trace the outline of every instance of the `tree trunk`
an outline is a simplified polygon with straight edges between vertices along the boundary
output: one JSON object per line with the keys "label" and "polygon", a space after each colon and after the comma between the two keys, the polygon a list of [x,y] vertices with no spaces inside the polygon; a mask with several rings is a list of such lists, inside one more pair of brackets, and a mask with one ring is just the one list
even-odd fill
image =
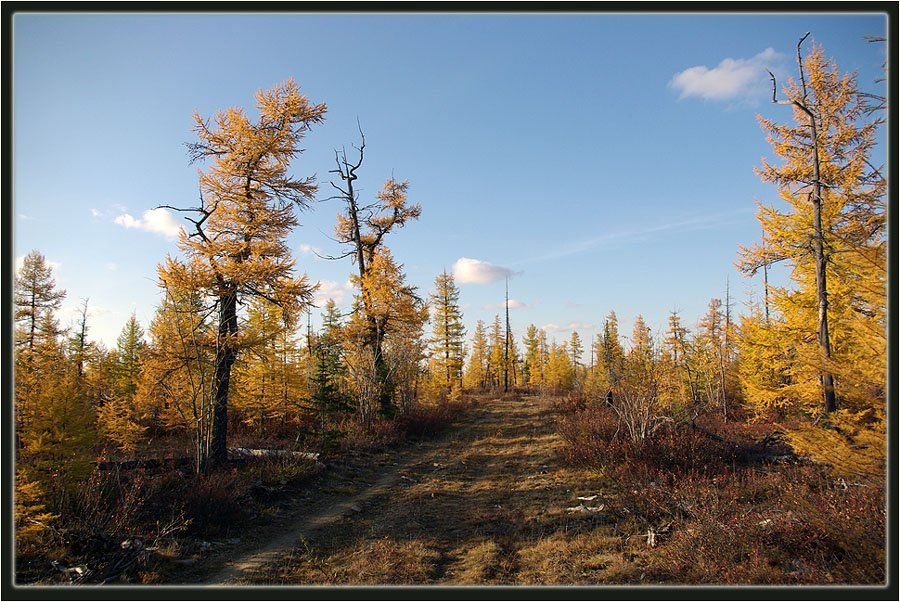
{"label": "tree trunk", "polygon": [[510,334],[509,311],[508,280],[508,276],[506,282],[505,305],[505,331],[504,354],[504,371],[503,380],[504,392],[508,392],[509,388],[508,370],[509,368],[509,338]]}
{"label": "tree trunk", "polygon": [[209,461],[212,466],[224,464],[227,458],[228,400],[231,370],[236,358],[236,351],[234,347],[234,337],[238,331],[236,307],[237,303],[237,294],[233,290],[221,296],[219,300],[220,311],[215,369],[212,436],[210,448]]}
{"label": "tree trunk", "polygon": [[825,250],[822,220],[822,189],[818,137],[818,126],[815,114],[807,104],[807,89],[801,54],[801,45],[809,35],[808,31],[800,40],[797,46],[797,60],[802,88],[802,101],[793,100],[792,104],[804,112],[809,119],[812,148],[814,187],[812,202],[814,211],[814,254],[816,265],[816,288],[818,311],[818,341],[826,364],[822,369],[820,378],[823,390],[825,414],[837,409],[833,375],[829,367],[831,353],[827,311],[827,289],[826,268],[828,259]]}
{"label": "tree trunk", "polygon": [[[826,273],[827,259],[824,247],[824,236],[822,222],[822,187],[820,177],[820,167],[819,163],[817,125],[813,114],[809,113],[812,140],[813,144],[814,192],[814,213],[816,277],[818,308],[818,339],[825,361],[829,363],[831,355],[827,310],[827,286]],[[836,399],[833,376],[828,366],[824,366],[821,378],[823,389],[825,408],[825,412],[829,413],[837,409]]]}
{"label": "tree trunk", "polygon": [[393,388],[388,367],[383,354],[383,339],[384,335],[381,328],[373,316],[370,321],[374,324],[374,339],[373,344],[374,362],[374,366],[379,385],[378,400],[380,413],[385,417],[392,418],[395,414],[395,408],[393,404]]}

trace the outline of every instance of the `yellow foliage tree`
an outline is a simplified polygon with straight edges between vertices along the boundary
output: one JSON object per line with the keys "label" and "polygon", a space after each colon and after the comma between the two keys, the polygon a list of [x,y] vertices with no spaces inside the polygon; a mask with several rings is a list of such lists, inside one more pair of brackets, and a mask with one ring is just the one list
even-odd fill
{"label": "yellow foliage tree", "polygon": [[567,343],[557,344],[555,341],[550,345],[545,375],[546,386],[555,392],[559,393],[570,390],[574,384],[575,370]]}
{"label": "yellow foliage tree", "polygon": [[153,431],[164,429],[183,430],[191,434],[195,444],[195,470],[203,470],[209,451],[209,439],[212,423],[212,408],[216,334],[210,315],[216,306],[198,292],[173,292],[167,291],[148,328],[149,342],[143,353],[142,369],[135,395],[135,405],[141,422]]}
{"label": "yellow foliage tree", "polygon": [[307,360],[301,352],[295,333],[296,321],[279,307],[260,297],[250,300],[244,330],[245,338],[243,356],[243,361],[236,366],[234,407],[237,415],[246,425],[255,427],[262,435],[268,422],[277,421],[283,424],[299,417],[301,401],[310,397]]}
{"label": "yellow foliage tree", "polygon": [[[819,421],[820,428],[834,431],[813,436],[795,435],[795,442],[819,440],[825,446],[840,433],[862,433],[879,426],[885,400],[886,354],[886,287],[885,179],[870,163],[878,120],[864,121],[864,98],[859,92],[854,74],[842,74],[819,45],[801,59],[798,45],[799,81],[790,80],[782,93],[794,110],[794,124],[781,124],[759,118],[781,164],[764,163],[758,171],[763,180],[777,185],[783,208],[760,205],[757,216],[762,226],[762,242],[741,250],[740,267],[749,274],[780,260],[788,263],[792,286],[770,286],[766,292],[772,311],[767,320],[757,311],[741,324],[741,383],[750,406],[760,412],[770,407],[814,418],[840,407],[848,411],[835,419],[844,425],[838,429],[830,420]],[[847,422],[868,417],[855,428],[847,428]],[[822,460],[829,462],[830,450],[820,449]],[[747,366],[753,358],[767,363]],[[852,454],[853,445],[841,449]]]}
{"label": "yellow foliage tree", "polygon": [[297,224],[295,208],[304,208],[314,197],[316,187],[313,178],[292,178],[287,171],[292,159],[301,152],[300,143],[310,127],[324,120],[325,104],[311,104],[291,79],[267,91],[260,90],[256,96],[258,119],[253,123],[241,108],[230,108],[215,115],[215,127],[196,113],[194,130],[200,141],[189,145],[192,161],[212,160],[209,168],[200,175],[200,206],[191,210],[200,217],[189,219],[193,227],[192,233],[182,232],[179,245],[186,257],[185,261],[169,257],[159,268],[160,281],[171,291],[200,291],[216,300],[218,311],[212,426],[209,461],[213,465],[223,462],[227,453],[228,407],[232,368],[243,345],[239,332],[238,305],[248,298],[259,297],[281,307],[289,314],[297,315],[310,300],[313,289],[305,275],[296,276],[286,237]]}
{"label": "yellow foliage tree", "polygon": [[142,354],[145,346],[143,330],[137,320],[136,315],[132,314],[118,337],[113,374],[115,384],[112,396],[104,401],[98,410],[98,417],[101,434],[125,451],[133,451],[144,435],[145,427],[141,422],[140,415],[135,400],[140,374]]}
{"label": "yellow foliage tree", "polygon": [[[391,397],[388,401],[388,407],[403,410],[415,396],[422,370],[421,363],[425,356],[424,326],[428,319],[427,305],[416,293],[416,288],[407,284],[401,266],[396,263],[387,247],[380,246],[370,259],[365,275],[361,278],[354,276],[350,279],[360,292],[356,296],[352,316],[345,328],[346,361],[357,402],[357,414],[364,424],[369,424],[377,410],[384,412],[383,391],[385,379],[391,383]],[[384,374],[377,369],[375,349],[370,343],[372,320],[377,325],[384,359]]]}
{"label": "yellow foliage tree", "polygon": [[458,393],[462,383],[464,360],[464,344],[465,328],[462,323],[462,313],[459,302],[459,291],[452,276],[445,271],[435,279],[435,292],[431,296],[432,320],[432,330],[430,372],[433,385],[447,396],[452,390]]}
{"label": "yellow foliage tree", "polygon": [[477,389],[485,389],[488,384],[488,363],[489,359],[488,344],[484,322],[480,320],[476,323],[475,331],[473,335],[471,351],[464,375],[464,384],[466,388]]}

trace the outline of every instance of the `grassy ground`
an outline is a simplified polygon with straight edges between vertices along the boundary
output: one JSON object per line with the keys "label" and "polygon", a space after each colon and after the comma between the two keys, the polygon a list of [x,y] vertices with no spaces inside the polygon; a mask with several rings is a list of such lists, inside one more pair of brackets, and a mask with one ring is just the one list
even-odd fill
{"label": "grassy ground", "polygon": [[209,577],[210,583],[237,582],[259,584],[510,584],[641,582],[644,560],[642,549],[617,533],[615,523],[601,511],[569,510],[583,504],[595,508],[592,502],[578,501],[579,496],[602,495],[602,477],[597,471],[563,466],[559,460],[562,442],[556,430],[555,414],[548,398],[512,396],[481,401],[446,435],[398,453],[379,475],[373,493],[362,498],[347,489],[347,511],[327,514],[328,519],[311,524],[309,516],[299,523],[296,530],[259,552],[251,552],[230,562],[223,570]]}

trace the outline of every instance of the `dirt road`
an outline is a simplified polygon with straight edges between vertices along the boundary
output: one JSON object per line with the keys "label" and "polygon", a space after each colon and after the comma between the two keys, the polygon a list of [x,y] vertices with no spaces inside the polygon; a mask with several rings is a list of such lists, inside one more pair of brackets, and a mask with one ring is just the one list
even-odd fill
{"label": "dirt road", "polygon": [[[203,575],[202,581],[208,585],[251,584],[442,584],[603,583],[637,580],[640,559],[623,551],[621,541],[596,505],[602,500],[601,475],[563,467],[556,455],[561,442],[555,431],[550,399],[527,396],[483,401],[440,437],[373,459],[369,465],[342,476],[348,484],[324,490],[317,502],[307,513],[248,546]],[[592,512],[572,510],[580,504],[595,505]],[[599,496],[590,502],[578,501],[578,496]]]}

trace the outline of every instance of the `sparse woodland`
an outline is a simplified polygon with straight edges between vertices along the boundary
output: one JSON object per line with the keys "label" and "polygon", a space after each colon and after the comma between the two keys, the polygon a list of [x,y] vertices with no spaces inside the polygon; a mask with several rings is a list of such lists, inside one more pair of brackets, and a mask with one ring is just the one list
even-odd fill
{"label": "sparse woodland", "polygon": [[[210,116],[197,115],[188,158],[200,168],[197,202],[167,208],[185,218],[177,254],[158,259],[158,308],[149,324],[127,321],[114,349],[92,341],[87,300],[76,327],[62,329],[57,315],[66,293],[56,285],[50,264],[37,249],[18,268],[15,287],[16,545],[19,582],[167,582],[148,550],[240,531],[280,496],[293,496],[344,457],[434,436],[467,412],[498,399],[552,398],[555,431],[562,442],[553,462],[598,474],[610,485],[603,512],[619,534],[622,555],[639,554],[641,570],[614,578],[626,582],[705,583],[879,583],[884,579],[887,314],[886,179],[873,154],[885,108],[852,73],[842,72],[821,47],[803,39],[798,46],[794,77],[771,81],[778,119],[758,119],[773,152],[755,169],[780,197],[756,210],[762,234],[757,244],[735,250],[738,269],[761,285],[759,298],[737,300],[731,290],[719,292],[695,326],[673,311],[663,332],[653,332],[640,316],[627,326],[610,310],[597,337],[554,339],[535,324],[511,324],[508,310],[468,332],[454,275],[439,273],[429,291],[410,285],[401,258],[391,252],[392,237],[402,228],[415,228],[428,199],[417,205],[414,182],[389,178],[371,199],[358,193],[357,179],[384,177],[366,172],[363,132],[351,152],[336,153],[334,171],[321,182],[303,174],[304,137],[311,128],[326,127],[326,106],[308,100],[292,80],[258,93],[253,111],[231,108]],[[345,263],[355,292],[350,309],[312,303],[315,287],[291,253],[287,239],[313,201],[330,196],[341,253],[328,259]],[[786,287],[768,282],[775,265],[791,276]],[[547,554],[591,554],[569,548]]]}

